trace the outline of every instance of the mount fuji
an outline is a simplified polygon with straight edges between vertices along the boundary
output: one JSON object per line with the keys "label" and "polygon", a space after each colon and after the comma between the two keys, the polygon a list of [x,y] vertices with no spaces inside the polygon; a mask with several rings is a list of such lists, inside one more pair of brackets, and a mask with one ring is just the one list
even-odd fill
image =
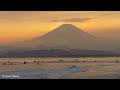
{"label": "mount fuji", "polygon": [[111,48],[106,41],[105,41],[100,38],[94,36],[82,30],[71,24],[64,24],[51,31],[42,36],[35,38],[31,40],[16,44],[15,48],[16,47],[27,49],[29,50],[30,49],[36,50],[45,49],[65,49],[63,50],[69,49],[73,49],[90,50],[98,50],[111,49]]}
{"label": "mount fuji", "polygon": [[51,31],[42,36],[38,37],[28,41],[20,42],[11,46],[5,47],[3,49],[3,46],[0,50],[2,50],[0,54],[0,57],[39,57],[46,56],[44,57],[51,56],[76,56],[83,55],[87,56],[92,55],[118,55],[118,53],[114,52],[114,46],[106,41],[100,38],[94,36],[82,30],[71,24],[64,24]]}

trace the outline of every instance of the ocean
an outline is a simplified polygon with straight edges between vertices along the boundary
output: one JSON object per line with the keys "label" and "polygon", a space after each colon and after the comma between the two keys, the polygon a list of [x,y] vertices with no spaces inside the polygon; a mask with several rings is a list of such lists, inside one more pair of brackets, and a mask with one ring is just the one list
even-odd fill
{"label": "ocean", "polygon": [[62,58],[0,58],[0,79],[119,79],[120,77],[120,57],[88,57],[66,58],[60,57]]}

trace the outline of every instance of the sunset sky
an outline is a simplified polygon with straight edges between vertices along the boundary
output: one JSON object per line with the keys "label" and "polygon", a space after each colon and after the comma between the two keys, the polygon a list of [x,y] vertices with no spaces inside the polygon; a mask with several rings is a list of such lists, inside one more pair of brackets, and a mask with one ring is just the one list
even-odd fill
{"label": "sunset sky", "polygon": [[89,33],[98,37],[101,37],[109,40],[116,41],[120,40],[120,11],[0,11],[0,45],[16,42],[28,40],[42,35],[46,33],[63,24],[72,24]]}

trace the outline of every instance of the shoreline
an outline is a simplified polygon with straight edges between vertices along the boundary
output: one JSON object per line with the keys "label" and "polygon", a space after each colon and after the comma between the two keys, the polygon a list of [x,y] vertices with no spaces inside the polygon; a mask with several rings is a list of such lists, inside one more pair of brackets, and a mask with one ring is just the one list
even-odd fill
{"label": "shoreline", "polygon": [[75,56],[53,56],[39,57],[0,57],[1,58],[87,58],[92,57],[97,58],[101,58],[114,57],[120,57],[120,55],[79,55]]}

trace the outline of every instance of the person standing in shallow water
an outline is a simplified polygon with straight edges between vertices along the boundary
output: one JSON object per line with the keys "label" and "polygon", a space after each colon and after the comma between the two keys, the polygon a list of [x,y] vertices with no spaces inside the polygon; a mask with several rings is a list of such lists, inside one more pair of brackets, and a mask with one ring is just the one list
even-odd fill
{"label": "person standing in shallow water", "polygon": [[2,64],[5,65],[5,62]]}
{"label": "person standing in shallow water", "polygon": [[25,60],[24,63],[25,64],[26,64]]}
{"label": "person standing in shallow water", "polygon": [[117,60],[116,62],[118,63],[120,61]]}

